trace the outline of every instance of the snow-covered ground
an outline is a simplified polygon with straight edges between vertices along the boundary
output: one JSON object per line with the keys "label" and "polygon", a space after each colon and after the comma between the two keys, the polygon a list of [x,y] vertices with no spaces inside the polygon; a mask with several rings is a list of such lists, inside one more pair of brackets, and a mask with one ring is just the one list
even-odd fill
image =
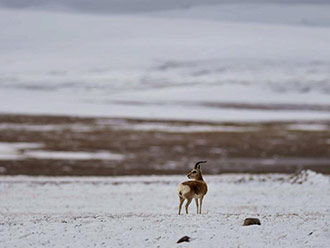
{"label": "snow-covered ground", "polygon": [[[146,11],[153,8],[152,1],[144,0],[145,11],[117,11],[108,7],[101,16],[98,12],[85,13],[70,8],[65,11],[54,11],[50,8],[10,9],[0,7],[0,112],[14,113],[88,115],[99,116],[226,121],[253,121],[330,119],[329,111],[320,110],[323,106],[330,107],[330,16],[330,4],[283,3],[243,3],[227,4],[209,5],[195,4],[199,1],[188,1],[190,7],[178,8],[174,1],[166,3],[163,11]],[[313,111],[304,107],[284,110],[232,108],[221,106],[215,107],[218,103],[306,105],[317,106]]]}
{"label": "snow-covered ground", "polygon": [[[294,177],[287,175],[234,175],[204,176],[209,186],[209,192],[205,198],[202,216],[195,214],[195,205],[191,203],[189,215],[177,215],[178,201],[176,186],[185,176],[116,177],[110,178],[46,177],[0,176],[0,247],[39,247],[43,246],[52,247],[328,247],[330,238],[330,202],[329,177],[309,171]],[[262,226],[241,226],[246,217],[258,217]],[[176,241],[187,234],[193,240],[188,244],[176,245]]]}

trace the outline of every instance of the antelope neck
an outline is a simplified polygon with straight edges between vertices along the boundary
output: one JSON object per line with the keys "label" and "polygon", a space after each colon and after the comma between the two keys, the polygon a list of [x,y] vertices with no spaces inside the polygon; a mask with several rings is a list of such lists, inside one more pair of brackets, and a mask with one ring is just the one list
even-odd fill
{"label": "antelope neck", "polygon": [[196,180],[204,181],[202,175],[200,175]]}

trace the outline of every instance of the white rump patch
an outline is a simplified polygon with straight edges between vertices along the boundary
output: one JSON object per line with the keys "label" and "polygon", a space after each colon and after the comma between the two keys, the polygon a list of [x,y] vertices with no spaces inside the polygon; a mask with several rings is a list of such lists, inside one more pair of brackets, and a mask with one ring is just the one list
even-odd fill
{"label": "white rump patch", "polygon": [[191,189],[190,188],[188,185],[179,184],[178,187],[178,193],[179,197],[183,197],[184,198],[183,196],[187,193],[190,192]]}

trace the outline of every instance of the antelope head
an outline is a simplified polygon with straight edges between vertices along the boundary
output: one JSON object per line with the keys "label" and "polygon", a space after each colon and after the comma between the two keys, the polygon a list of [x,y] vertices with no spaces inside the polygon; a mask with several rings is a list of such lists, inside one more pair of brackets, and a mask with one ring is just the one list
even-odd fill
{"label": "antelope head", "polygon": [[194,169],[193,168],[187,176],[189,179],[200,180],[204,181],[203,180],[201,168],[201,165],[199,164],[204,163],[205,163],[208,161],[200,161],[196,163]]}

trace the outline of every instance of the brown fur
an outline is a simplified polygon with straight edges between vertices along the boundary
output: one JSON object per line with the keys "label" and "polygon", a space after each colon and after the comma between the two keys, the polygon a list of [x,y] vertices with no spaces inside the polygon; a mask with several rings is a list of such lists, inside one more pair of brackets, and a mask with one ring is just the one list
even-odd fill
{"label": "brown fur", "polygon": [[[185,195],[182,195],[186,198],[196,198],[193,196],[198,195],[196,196],[205,195],[207,192],[207,186],[205,182],[203,181],[191,180],[193,181],[186,181],[182,183],[184,185],[188,185],[190,187],[191,191]],[[200,197],[195,197],[198,198]]]}

